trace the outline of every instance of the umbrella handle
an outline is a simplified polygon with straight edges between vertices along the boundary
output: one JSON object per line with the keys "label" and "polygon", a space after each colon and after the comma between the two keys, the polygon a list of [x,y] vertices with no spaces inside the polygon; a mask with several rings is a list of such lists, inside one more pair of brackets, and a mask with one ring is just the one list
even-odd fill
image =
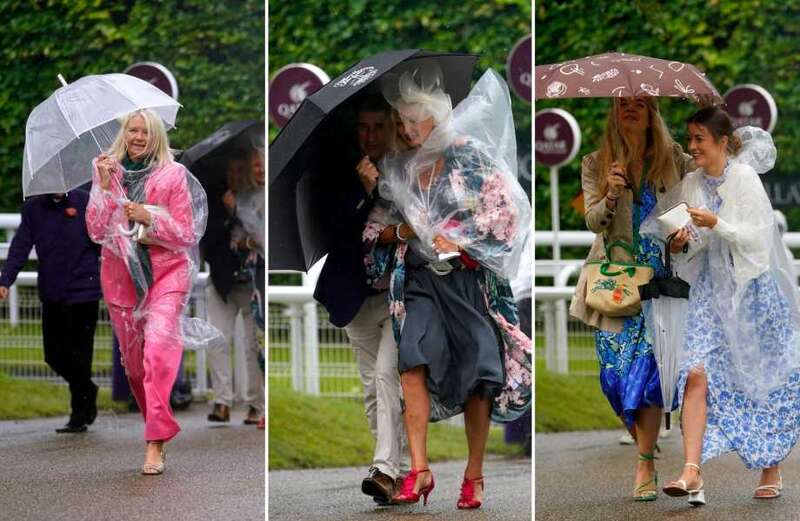
{"label": "umbrella handle", "polygon": [[141,225],[137,221],[132,229],[126,229],[122,224],[118,224],[118,231],[123,235],[129,237],[134,237],[138,232]]}

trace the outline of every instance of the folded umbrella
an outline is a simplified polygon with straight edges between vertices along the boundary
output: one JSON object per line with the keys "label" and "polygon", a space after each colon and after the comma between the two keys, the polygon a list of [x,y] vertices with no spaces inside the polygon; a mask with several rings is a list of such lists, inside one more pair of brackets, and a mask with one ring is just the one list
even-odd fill
{"label": "folded umbrella", "polygon": [[665,248],[665,260],[666,276],[652,279],[648,284],[639,287],[645,320],[653,336],[653,352],[658,367],[667,428],[670,429],[670,413],[673,407],[679,376],[683,337],[688,309],[688,299],[690,291],[690,285],[672,272],[670,246],[675,234],[668,238]]}

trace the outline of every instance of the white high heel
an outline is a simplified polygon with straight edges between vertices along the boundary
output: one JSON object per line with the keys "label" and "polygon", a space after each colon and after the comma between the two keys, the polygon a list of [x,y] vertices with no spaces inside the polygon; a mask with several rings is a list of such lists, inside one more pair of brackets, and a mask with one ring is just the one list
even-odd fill
{"label": "white high heel", "polygon": [[[780,496],[783,489],[782,477],[779,470],[778,474],[779,476],[778,483],[773,485],[771,484],[767,485],[763,485],[756,487],[753,497],[755,499],[772,499],[776,498]],[[758,495],[758,491],[765,490],[772,493],[767,495]]]}
{"label": "white high heel", "polygon": [[688,496],[688,503],[692,506],[702,506],[706,504],[703,479],[700,475],[701,471],[699,465],[692,463],[687,463],[683,466],[697,469],[699,482],[695,489],[689,489],[685,480],[681,479],[672,482],[663,488],[663,492],[669,496],[676,497]]}

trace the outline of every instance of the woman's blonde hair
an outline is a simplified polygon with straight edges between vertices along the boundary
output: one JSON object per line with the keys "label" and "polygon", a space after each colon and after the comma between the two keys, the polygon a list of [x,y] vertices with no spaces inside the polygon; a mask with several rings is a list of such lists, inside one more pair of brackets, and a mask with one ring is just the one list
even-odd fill
{"label": "woman's blonde hair", "polygon": [[131,120],[137,116],[143,119],[148,136],[144,154],[145,166],[161,166],[172,160],[166,128],[160,116],[154,111],[150,109],[140,109],[127,114],[121,121],[121,127],[108,153],[121,162],[127,155],[126,133]]}
{"label": "woman's blonde hair", "polygon": [[410,147],[399,134],[398,129],[398,124],[402,121],[396,109],[392,108],[390,112],[389,125],[390,128],[387,129],[387,148],[390,152],[394,152],[396,153],[408,151]]}
{"label": "woman's blonde hair", "polygon": [[[646,131],[646,143],[645,154],[650,159],[647,180],[654,186],[664,186],[666,179],[677,175],[674,159],[674,148],[675,144],[660,114],[656,98],[647,96],[641,98],[646,104],[648,111],[648,127]],[[619,98],[614,98],[608,114],[607,121],[598,156],[601,193],[605,194],[608,189],[606,174],[613,162],[622,163],[625,167],[626,171],[630,172],[635,161],[644,158],[634,157],[635,153],[620,127],[619,120],[619,115],[621,103]]]}
{"label": "woman's blonde hair", "polygon": [[233,191],[252,191],[259,188],[259,181],[256,179],[252,163],[255,158],[259,156],[263,166],[264,162],[264,153],[263,148],[256,147],[248,150],[244,157],[245,162],[244,175],[237,183],[236,189]]}

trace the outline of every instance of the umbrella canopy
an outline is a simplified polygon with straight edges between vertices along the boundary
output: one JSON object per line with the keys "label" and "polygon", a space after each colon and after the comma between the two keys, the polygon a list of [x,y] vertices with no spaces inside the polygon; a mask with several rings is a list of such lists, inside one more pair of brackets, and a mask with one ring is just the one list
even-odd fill
{"label": "umbrella canopy", "polygon": [[22,175],[23,193],[25,197],[39,194],[65,192],[77,187],[91,180],[91,160],[111,145],[120,128],[119,119],[133,111],[143,109],[152,109],[157,112],[168,128],[172,128],[180,105],[177,101],[146,81],[124,74],[89,75],[56,90],[52,95],[33,110],[27,120]]}
{"label": "umbrella canopy", "polygon": [[296,112],[270,146],[269,157],[269,262],[271,270],[284,269],[305,271],[327,253],[329,241],[336,237],[326,229],[330,217],[323,209],[336,204],[324,190],[323,176],[339,171],[352,159],[351,154],[341,148],[355,146],[355,136],[350,139],[341,136],[345,124],[338,119],[339,112],[358,94],[374,86],[382,76],[389,72],[396,73],[432,62],[442,70],[445,89],[455,105],[467,95],[474,66],[477,60],[477,55],[458,53],[435,53],[411,49],[386,52],[362,60],[304,100]]}
{"label": "umbrella canopy", "polygon": [[224,156],[229,147],[246,146],[250,148],[257,146],[263,146],[264,138],[264,121],[246,120],[227,123],[199,142],[184,151],[181,157],[180,162],[197,175],[200,169],[193,167],[205,158],[213,156]]}
{"label": "umbrella canopy", "polygon": [[179,162],[192,171],[207,192],[209,200],[215,203],[228,188],[226,175],[228,159],[234,151],[251,149],[257,147],[263,147],[264,139],[264,121],[246,120],[227,123],[199,142],[193,145],[182,153]]}
{"label": "umbrella canopy", "polygon": [[535,66],[536,99],[601,97],[663,96],[690,99],[709,98],[716,102],[722,102],[722,98],[717,90],[704,74],[691,64],[623,53],[607,53],[554,64]]}

